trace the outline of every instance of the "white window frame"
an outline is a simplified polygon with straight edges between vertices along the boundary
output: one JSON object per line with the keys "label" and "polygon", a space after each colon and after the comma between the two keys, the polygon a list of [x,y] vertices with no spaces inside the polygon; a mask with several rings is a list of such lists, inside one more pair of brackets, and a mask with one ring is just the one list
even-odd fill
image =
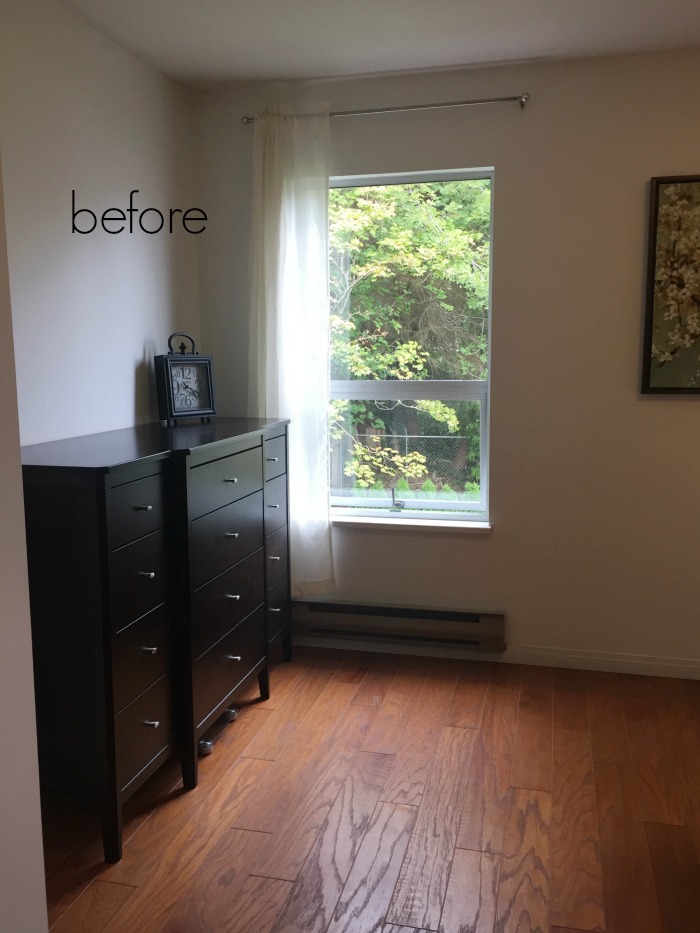
{"label": "white window frame", "polygon": [[353,496],[353,506],[339,504],[343,497],[331,495],[331,517],[349,517],[398,520],[467,522],[488,524],[489,519],[489,399],[491,368],[491,317],[492,299],[494,168],[480,168],[395,174],[344,176],[331,176],[328,188],[337,188],[396,185],[401,184],[458,181],[489,178],[491,188],[491,202],[489,244],[489,277],[487,326],[488,340],[487,380],[330,380],[330,399],[361,401],[433,400],[446,401],[472,401],[480,404],[480,499],[468,503],[469,508],[455,510],[455,504],[436,500],[413,499],[405,493],[401,493],[402,506],[393,508],[393,499],[385,498]]}

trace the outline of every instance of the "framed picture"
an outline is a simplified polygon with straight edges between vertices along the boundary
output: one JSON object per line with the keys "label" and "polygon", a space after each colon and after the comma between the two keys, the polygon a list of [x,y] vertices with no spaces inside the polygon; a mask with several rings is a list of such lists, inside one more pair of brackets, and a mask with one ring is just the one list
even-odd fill
{"label": "framed picture", "polygon": [[646,393],[700,393],[700,176],[652,177],[650,196],[646,308],[641,392]]}

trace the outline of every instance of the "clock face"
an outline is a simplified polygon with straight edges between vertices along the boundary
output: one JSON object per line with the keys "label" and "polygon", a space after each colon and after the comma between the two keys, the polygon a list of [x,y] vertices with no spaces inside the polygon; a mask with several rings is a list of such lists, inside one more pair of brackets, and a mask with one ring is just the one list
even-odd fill
{"label": "clock face", "polygon": [[172,392],[173,412],[180,414],[196,413],[200,410],[207,410],[212,408],[207,364],[194,361],[187,361],[182,363],[172,363],[170,367],[170,373]]}

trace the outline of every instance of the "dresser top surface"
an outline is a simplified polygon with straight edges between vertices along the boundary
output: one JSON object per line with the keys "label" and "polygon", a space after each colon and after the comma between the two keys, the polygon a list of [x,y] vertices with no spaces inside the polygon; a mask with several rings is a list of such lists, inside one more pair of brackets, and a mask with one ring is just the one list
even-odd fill
{"label": "dresser top surface", "polygon": [[21,447],[22,465],[28,467],[37,466],[100,470],[107,472],[138,460],[155,460],[164,459],[174,452],[188,453],[209,445],[283,430],[289,420],[239,417],[216,417],[210,422],[182,423],[170,426],[159,422]]}

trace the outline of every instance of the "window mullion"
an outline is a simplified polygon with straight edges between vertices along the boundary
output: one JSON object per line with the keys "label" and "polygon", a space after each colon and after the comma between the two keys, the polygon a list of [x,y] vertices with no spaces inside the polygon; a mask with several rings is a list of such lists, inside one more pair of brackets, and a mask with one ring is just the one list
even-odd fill
{"label": "window mullion", "polygon": [[484,399],[487,393],[487,384],[485,380],[332,380],[330,384],[330,399],[387,401],[406,400],[477,401]]}

